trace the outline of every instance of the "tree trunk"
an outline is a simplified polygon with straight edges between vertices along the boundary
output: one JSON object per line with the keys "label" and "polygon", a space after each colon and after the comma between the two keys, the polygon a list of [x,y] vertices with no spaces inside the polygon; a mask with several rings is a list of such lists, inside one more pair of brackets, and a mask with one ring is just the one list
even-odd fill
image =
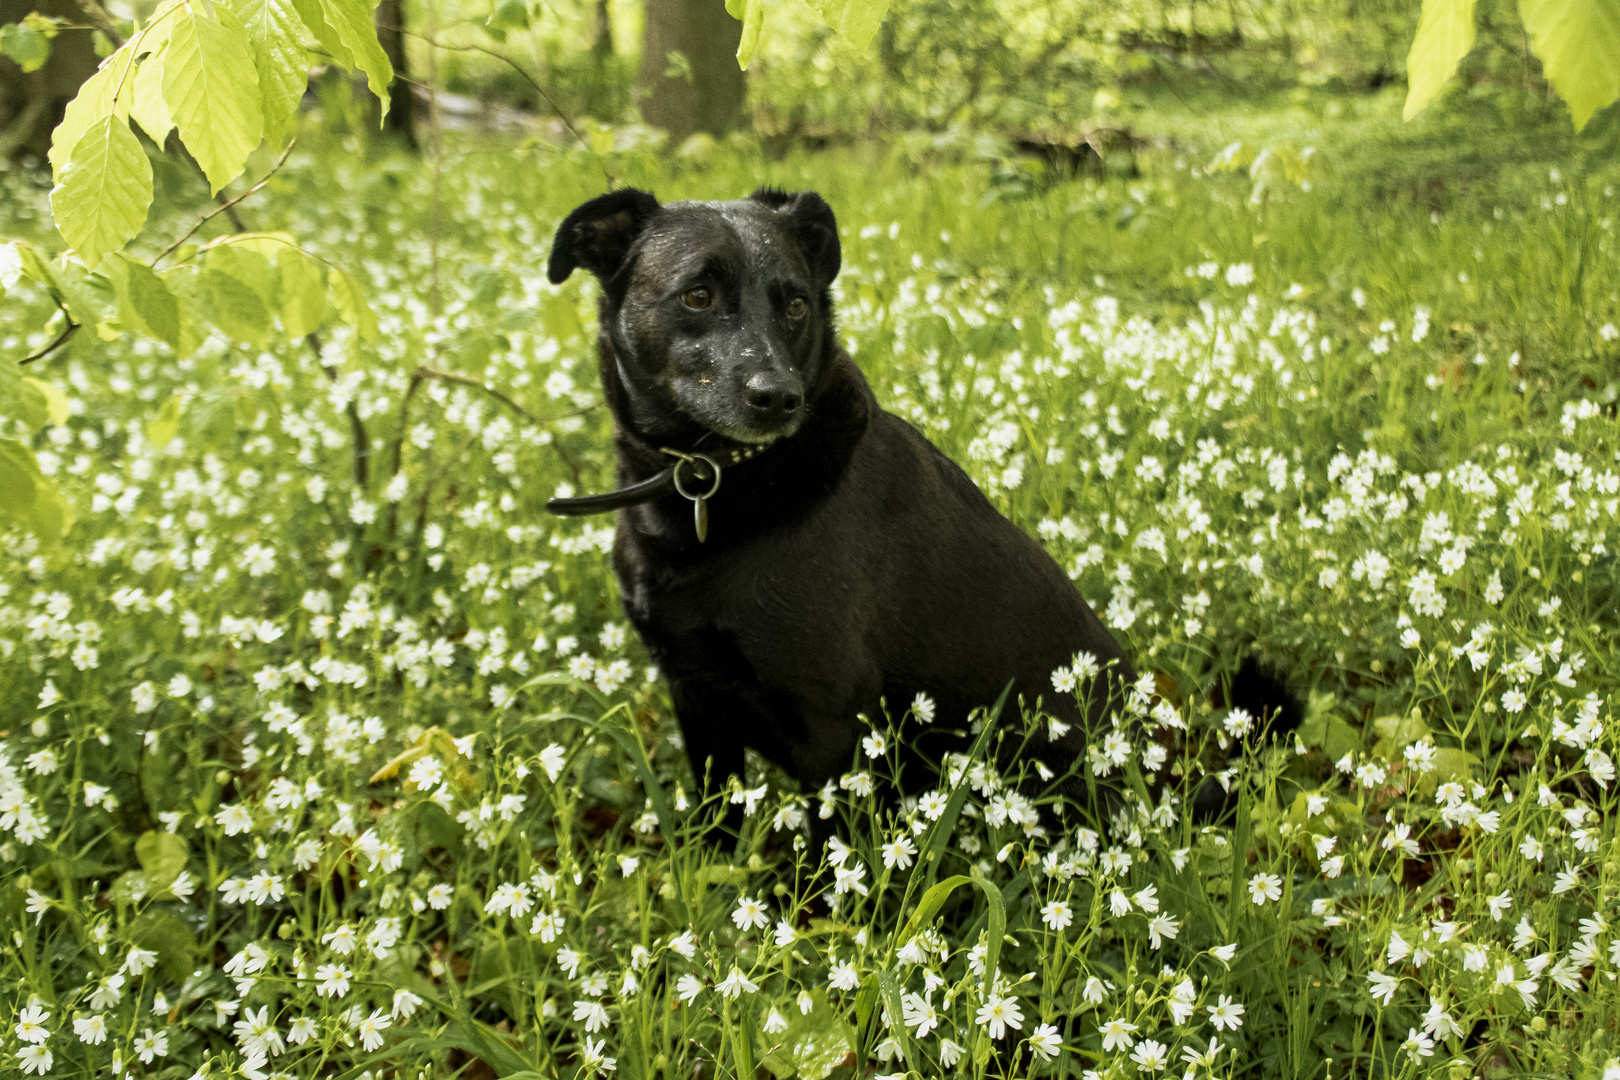
{"label": "tree trunk", "polygon": [[393,68],[394,78],[390,88],[389,111],[383,123],[386,131],[402,140],[412,151],[418,148],[414,125],[414,87],[410,79],[405,43],[405,16],[403,0],[380,0],[376,12],[379,41]]}
{"label": "tree trunk", "polygon": [[[43,160],[49,148],[51,132],[61,120],[66,106],[76,95],[82,82],[97,70],[101,59],[95,55],[90,30],[63,30],[51,42],[51,56],[40,70],[25,75],[12,60],[0,55],[0,158],[27,155]],[[31,11],[62,18],[80,26],[86,22],[86,12],[73,0],[0,0],[0,25],[21,21]]]}
{"label": "tree trunk", "polygon": [[647,0],[643,49],[637,87],[642,114],[648,124],[667,130],[676,145],[695,132],[723,135],[734,123],[744,102],[745,82],[735,57],[743,25],[726,13],[724,0]]}

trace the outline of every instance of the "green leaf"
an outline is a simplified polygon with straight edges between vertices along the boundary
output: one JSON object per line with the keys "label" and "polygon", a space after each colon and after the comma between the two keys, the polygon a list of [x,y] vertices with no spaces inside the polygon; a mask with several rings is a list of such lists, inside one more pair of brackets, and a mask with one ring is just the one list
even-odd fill
{"label": "green leaf", "polygon": [[235,238],[228,238],[231,242],[219,242],[209,246],[206,252],[206,266],[224,272],[252,289],[263,303],[268,312],[277,307],[278,276],[270,258],[248,242],[234,242]]}
{"label": "green leaf", "polygon": [[166,911],[147,910],[131,924],[131,935],[137,944],[158,953],[160,967],[169,981],[177,985],[183,983],[191,973],[198,949],[196,938],[190,928],[176,916]]}
{"label": "green leaf", "polygon": [[361,340],[375,340],[379,333],[377,318],[365,299],[353,277],[346,271],[335,269],[327,278],[331,294],[331,302],[342,320],[355,328]]}
{"label": "green leaf", "polygon": [[1408,121],[1436,97],[1463,57],[1472,49],[1475,39],[1475,0],[1424,0],[1419,25],[1408,56],[1408,95],[1402,117]]}
{"label": "green leaf", "polygon": [[354,66],[354,57],[327,19],[321,0],[289,0],[300,20],[316,39],[321,48],[345,69],[352,70]]}
{"label": "green leaf", "polygon": [[209,337],[207,307],[202,297],[203,288],[200,270],[196,266],[183,265],[162,273],[160,277],[163,283],[178,299],[179,329],[177,357],[183,359],[195,352]]}
{"label": "green leaf", "polygon": [[195,7],[179,16],[173,27],[163,62],[163,94],[184,145],[201,166],[214,194],[241,173],[249,154],[259,145],[264,131],[259,82],[249,41],[237,17],[226,7],[214,5],[214,18],[203,17]]}
{"label": "green leaf", "polygon": [[[44,403],[46,419],[52,426],[59,426],[66,423],[70,413],[68,401],[64,394],[52,384],[32,377],[23,377],[22,382],[40,395]],[[45,426],[43,423],[35,426]]]}
{"label": "green leaf", "polygon": [[0,526],[15,525],[32,532],[46,543],[57,543],[71,526],[73,518],[70,506],[40,470],[30,449],[16,440],[0,439]]}
{"label": "green leaf", "polygon": [[0,53],[14,61],[24,73],[31,73],[40,69],[49,59],[51,48],[49,36],[37,29],[25,24],[9,24],[0,27]]}
{"label": "green leaf", "polygon": [[301,39],[301,22],[291,0],[230,0],[231,6],[241,21],[250,42],[259,76],[264,136],[271,145],[280,146],[308,83],[307,54]]}
{"label": "green leaf", "polygon": [[228,337],[261,348],[267,345],[271,328],[269,311],[258,293],[245,283],[225,272],[214,268],[205,268],[199,275],[199,299],[209,320]]}
{"label": "green leaf", "polygon": [[109,252],[116,251],[137,234],[144,223],[153,195],[151,164],[125,120],[109,115],[91,125],[80,139],[50,198],[58,229],[90,270]]}
{"label": "green leaf", "polygon": [[53,170],[53,180],[59,182],[80,140],[93,124],[109,116],[124,119],[128,117],[133,97],[132,73],[136,57],[137,38],[125,44],[103,63],[96,73],[83,83],[74,99],[67,105],[62,122],[53,131],[51,147],[48,154]]}
{"label": "green leaf", "polygon": [[1569,106],[1576,131],[1582,130],[1595,112],[1620,99],[1620,5],[1613,0],[1520,0],[1519,10],[1533,50],[1542,63],[1545,76]]}
{"label": "green leaf", "polygon": [[143,59],[136,71],[131,116],[154,143],[162,147],[174,125],[167,103],[162,95],[163,59],[162,54],[153,54]]}
{"label": "green leaf", "polygon": [[163,831],[147,831],[140,836],[135,845],[136,856],[154,892],[166,889],[188,865],[189,857],[186,843],[180,836]]}
{"label": "green leaf", "polygon": [[143,263],[121,254],[108,260],[104,267],[118,301],[121,319],[126,325],[168,345],[179,353],[181,334],[180,301],[157,274]]}
{"label": "green leaf", "polygon": [[20,421],[31,431],[36,431],[44,427],[50,420],[50,405],[37,380],[22,377],[19,366],[8,361],[0,361],[0,415],[8,415]]}
{"label": "green leaf", "polygon": [[379,42],[373,14],[376,0],[319,0],[327,24],[331,27],[351,58],[344,66],[351,68],[357,67],[367,75],[368,85],[381,104],[381,114],[386,115],[389,105],[388,87],[393,77],[392,67]]}
{"label": "green leaf", "polygon": [[24,273],[23,261],[18,242],[0,243],[0,299],[3,299],[8,291],[14,288]]}
{"label": "green leaf", "polygon": [[889,7],[889,0],[809,0],[810,4],[831,28],[848,39],[857,50],[863,50],[867,48],[880,25]]}
{"label": "green leaf", "polygon": [[[764,0],[739,0],[738,6],[742,7],[743,12],[740,18],[744,25],[736,55],[740,67],[746,70],[758,46],[764,23],[765,8]],[[728,9],[735,16],[732,3],[728,0]]]}
{"label": "green leaf", "polygon": [[1374,719],[1373,726],[1380,737],[1373,749],[1373,754],[1384,757],[1396,757],[1409,745],[1431,734],[1429,727],[1418,714],[1393,714]]}
{"label": "green leaf", "polygon": [[166,399],[157,417],[153,418],[147,425],[147,438],[156,448],[161,450],[178,434],[181,414],[181,407],[179,397],[170,394]]}
{"label": "green leaf", "polygon": [[807,1015],[795,1007],[783,1010],[788,1019],[788,1027],[778,1036],[766,1038],[760,1047],[764,1054],[761,1063],[780,1080],[796,1075],[804,1080],[825,1080],[857,1047],[856,1033],[839,1012],[827,1003],[825,991],[819,989],[809,992],[813,1007]]}
{"label": "green leaf", "polygon": [[323,326],[329,312],[326,294],[326,276],[323,264],[295,247],[287,247],[279,253],[276,261],[280,272],[281,286],[280,303],[277,313],[288,338],[300,339]]}

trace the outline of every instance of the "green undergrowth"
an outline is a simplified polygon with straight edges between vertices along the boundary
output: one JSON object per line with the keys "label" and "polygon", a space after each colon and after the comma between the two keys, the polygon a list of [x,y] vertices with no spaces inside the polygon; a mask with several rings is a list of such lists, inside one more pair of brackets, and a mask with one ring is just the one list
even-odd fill
{"label": "green undergrowth", "polygon": [[[59,545],[13,530],[0,553],[0,917],[4,1069],[62,1076],[592,1076],[1402,1076],[1615,1075],[1620,867],[1614,787],[1617,298],[1615,170],[1597,158],[1511,164],[1435,200],[1356,184],[1344,149],[1265,134],[1171,140],[1132,178],[1058,182],[1014,159],[919,142],[774,160],[738,144],[668,161],[629,148],[602,158],[532,145],[453,141],[440,172],[311,130],[242,217],[354,272],[379,320],[374,342],[338,328],[291,343],[249,308],[184,359],[107,321],[28,369],[62,393],[66,414],[23,435],[77,518]],[[734,792],[747,822],[734,854],[694,841],[716,805],[698,805],[665,690],[623,617],[610,568],[611,520],[547,517],[548,496],[609,486],[612,462],[593,358],[594,284],[544,281],[550,234],[567,210],[604,189],[604,172],[669,199],[737,197],[762,184],[819,189],[840,217],[839,333],[886,407],[914,422],[1052,553],[1147,674],[1131,699],[1140,722],[1095,734],[1085,773],[1140,795],[1107,815],[1072,806],[1054,820],[989,744],[944,766],[932,793],[894,806],[872,794],[932,709],[927,697],[888,703],[843,779],[804,793],[756,761]],[[1284,671],[1310,707],[1296,739],[1259,743],[1219,687],[1251,650]],[[57,336],[45,295],[8,280],[0,352],[11,363]],[[43,190],[11,172],[0,212],[7,235],[42,237]],[[1182,800],[1210,774],[1237,792],[1235,819],[1195,826]],[[827,851],[804,841],[815,814],[840,826]],[[177,238],[193,218],[173,209],[147,235]],[[1054,674],[1051,695],[1072,693],[1084,656]],[[275,276],[244,283],[278,310]]]}

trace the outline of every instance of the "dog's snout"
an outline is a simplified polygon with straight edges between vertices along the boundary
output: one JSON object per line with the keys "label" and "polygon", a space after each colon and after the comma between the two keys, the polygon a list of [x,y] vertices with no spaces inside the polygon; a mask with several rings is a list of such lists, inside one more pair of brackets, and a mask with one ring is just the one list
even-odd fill
{"label": "dog's snout", "polygon": [[802,390],[798,379],[789,373],[759,372],[749,376],[744,389],[744,399],[750,409],[767,419],[786,419],[798,409],[802,398]]}

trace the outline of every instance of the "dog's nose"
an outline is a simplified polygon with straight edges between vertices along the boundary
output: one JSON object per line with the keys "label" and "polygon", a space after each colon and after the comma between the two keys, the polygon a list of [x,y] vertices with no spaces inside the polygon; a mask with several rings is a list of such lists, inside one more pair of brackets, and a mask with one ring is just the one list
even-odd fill
{"label": "dog's nose", "polygon": [[749,377],[744,387],[744,400],[751,410],[773,419],[784,419],[796,411],[801,402],[801,388],[798,379],[788,373],[758,372]]}

